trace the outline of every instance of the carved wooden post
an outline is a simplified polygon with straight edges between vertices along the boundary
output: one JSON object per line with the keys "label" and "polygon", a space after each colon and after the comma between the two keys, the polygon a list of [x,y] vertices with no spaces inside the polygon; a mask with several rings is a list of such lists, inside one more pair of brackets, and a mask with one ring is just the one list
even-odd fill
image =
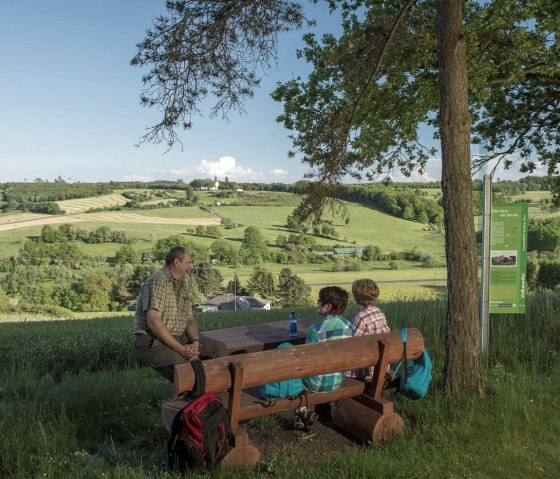
{"label": "carved wooden post", "polygon": [[253,442],[249,440],[246,430],[239,425],[239,416],[244,370],[243,365],[237,362],[233,362],[229,365],[232,386],[229,392],[228,408],[230,423],[232,429],[233,441],[232,447],[220,464],[227,465],[257,465],[262,459],[262,455]]}

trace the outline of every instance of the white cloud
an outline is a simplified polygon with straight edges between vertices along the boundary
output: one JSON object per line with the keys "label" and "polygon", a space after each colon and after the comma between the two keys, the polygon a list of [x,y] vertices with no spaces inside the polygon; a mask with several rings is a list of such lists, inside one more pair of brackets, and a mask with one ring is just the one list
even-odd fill
{"label": "white cloud", "polygon": [[188,167],[182,167],[184,168],[172,169],[168,170],[168,172],[176,176],[188,176],[192,174],[193,170],[192,168]]}
{"label": "white cloud", "polygon": [[[420,182],[441,181],[441,167],[442,161],[441,157],[436,156],[428,159],[426,165],[424,174],[421,175],[416,172],[412,173],[410,177],[404,177],[399,171],[395,170],[389,175],[392,180],[396,182]],[[528,175],[519,172],[519,158],[513,155],[505,158],[514,162],[508,171],[503,167],[503,162],[497,166],[493,174],[493,180],[517,180]],[[544,176],[547,174],[546,167],[541,164],[537,164],[536,170],[530,176]],[[486,170],[488,173],[492,172],[497,163],[496,159],[487,164]],[[484,173],[480,172],[473,173],[473,179],[482,179]],[[479,155],[473,155],[474,160]]]}
{"label": "white cloud", "polygon": [[127,181],[142,182],[150,182],[155,180],[152,177],[135,174],[130,174],[132,175],[124,175],[124,179]]}
{"label": "white cloud", "polygon": [[[514,155],[508,155],[504,158],[513,162],[509,169],[505,169],[503,165],[503,161],[498,164],[497,158],[488,162],[484,170],[484,172],[488,174],[493,173],[492,179],[496,181],[501,180],[518,180],[521,178],[528,176],[547,176],[547,167],[540,163],[536,162],[537,167],[533,173],[520,173],[519,169],[521,162],[518,156]],[[475,178],[482,178],[483,172],[480,172],[475,175]]]}
{"label": "white cloud", "polygon": [[251,168],[245,169],[242,167],[237,165],[235,158],[228,156],[223,156],[217,161],[202,160],[196,170],[197,172],[202,173],[210,177],[224,178],[226,176],[237,179],[250,178],[255,178],[263,175],[262,173],[253,171]]}
{"label": "white cloud", "polygon": [[274,169],[268,173],[278,176],[283,176],[288,174],[289,173],[285,170],[278,168],[276,169]]}
{"label": "white cloud", "polygon": [[[417,171],[413,171],[408,177],[403,174],[396,168],[389,172],[388,177],[395,182],[424,182],[424,183],[437,181],[441,180],[441,157],[430,157],[427,161],[423,173],[421,174]],[[377,181],[381,181],[385,176],[381,175]]]}
{"label": "white cloud", "polygon": [[407,177],[399,172],[395,174],[390,174],[389,177],[395,182],[428,182],[439,181],[439,179],[431,176],[426,172],[421,174],[415,172],[411,173],[411,175]]}
{"label": "white cloud", "polygon": [[202,160],[197,166],[188,166],[165,169],[151,168],[147,168],[146,171],[179,177],[186,178],[196,175],[213,178],[215,176],[222,180],[227,176],[231,179],[254,179],[263,175],[263,173],[254,171],[250,168],[246,169],[236,163],[235,158],[228,156],[224,156],[215,161]]}

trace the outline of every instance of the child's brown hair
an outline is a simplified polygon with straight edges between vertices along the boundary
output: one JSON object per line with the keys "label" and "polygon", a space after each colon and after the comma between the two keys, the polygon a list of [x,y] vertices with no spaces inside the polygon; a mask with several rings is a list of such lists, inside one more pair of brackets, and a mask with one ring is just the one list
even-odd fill
{"label": "child's brown hair", "polygon": [[330,314],[335,315],[341,315],[343,314],[348,302],[348,293],[343,289],[337,286],[331,286],[323,288],[319,291],[319,301],[323,304],[330,304],[332,308]]}
{"label": "child's brown hair", "polygon": [[356,303],[363,306],[371,305],[375,304],[379,296],[380,292],[378,287],[376,283],[370,279],[365,278],[354,281],[352,285],[352,294]]}

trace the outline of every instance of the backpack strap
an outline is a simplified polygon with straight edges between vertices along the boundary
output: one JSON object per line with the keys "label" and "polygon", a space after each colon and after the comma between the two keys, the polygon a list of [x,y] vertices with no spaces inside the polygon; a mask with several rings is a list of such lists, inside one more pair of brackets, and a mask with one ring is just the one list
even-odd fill
{"label": "backpack strap", "polygon": [[204,368],[201,359],[194,359],[190,361],[195,374],[195,382],[193,390],[191,394],[196,398],[200,396],[205,392],[206,378]]}
{"label": "backpack strap", "polygon": [[404,366],[404,370],[405,384],[408,380],[408,376],[407,357],[407,338],[408,340],[407,328],[401,328],[401,336],[403,343],[403,356],[402,363]]}

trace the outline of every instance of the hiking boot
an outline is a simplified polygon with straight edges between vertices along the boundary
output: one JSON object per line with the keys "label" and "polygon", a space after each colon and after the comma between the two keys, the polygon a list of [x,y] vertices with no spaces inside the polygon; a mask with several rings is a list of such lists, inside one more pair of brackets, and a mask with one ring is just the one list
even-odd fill
{"label": "hiking boot", "polygon": [[300,407],[302,408],[297,408],[294,412],[293,421],[293,425],[294,429],[299,430],[307,430],[307,427],[305,422],[307,415],[307,408],[305,407]]}
{"label": "hiking boot", "polygon": [[306,410],[303,415],[303,422],[305,426],[305,430],[309,430],[313,424],[315,422],[318,420],[319,416],[317,413],[311,410]]}
{"label": "hiking boot", "polygon": [[294,416],[294,429],[299,430],[307,431],[310,429],[314,422],[318,420],[319,416],[317,413],[312,410],[307,409],[306,407],[296,409]]}
{"label": "hiking boot", "polygon": [[296,414],[293,418],[293,426],[295,430],[305,430],[306,428],[305,424],[301,417],[300,417],[297,415]]}

